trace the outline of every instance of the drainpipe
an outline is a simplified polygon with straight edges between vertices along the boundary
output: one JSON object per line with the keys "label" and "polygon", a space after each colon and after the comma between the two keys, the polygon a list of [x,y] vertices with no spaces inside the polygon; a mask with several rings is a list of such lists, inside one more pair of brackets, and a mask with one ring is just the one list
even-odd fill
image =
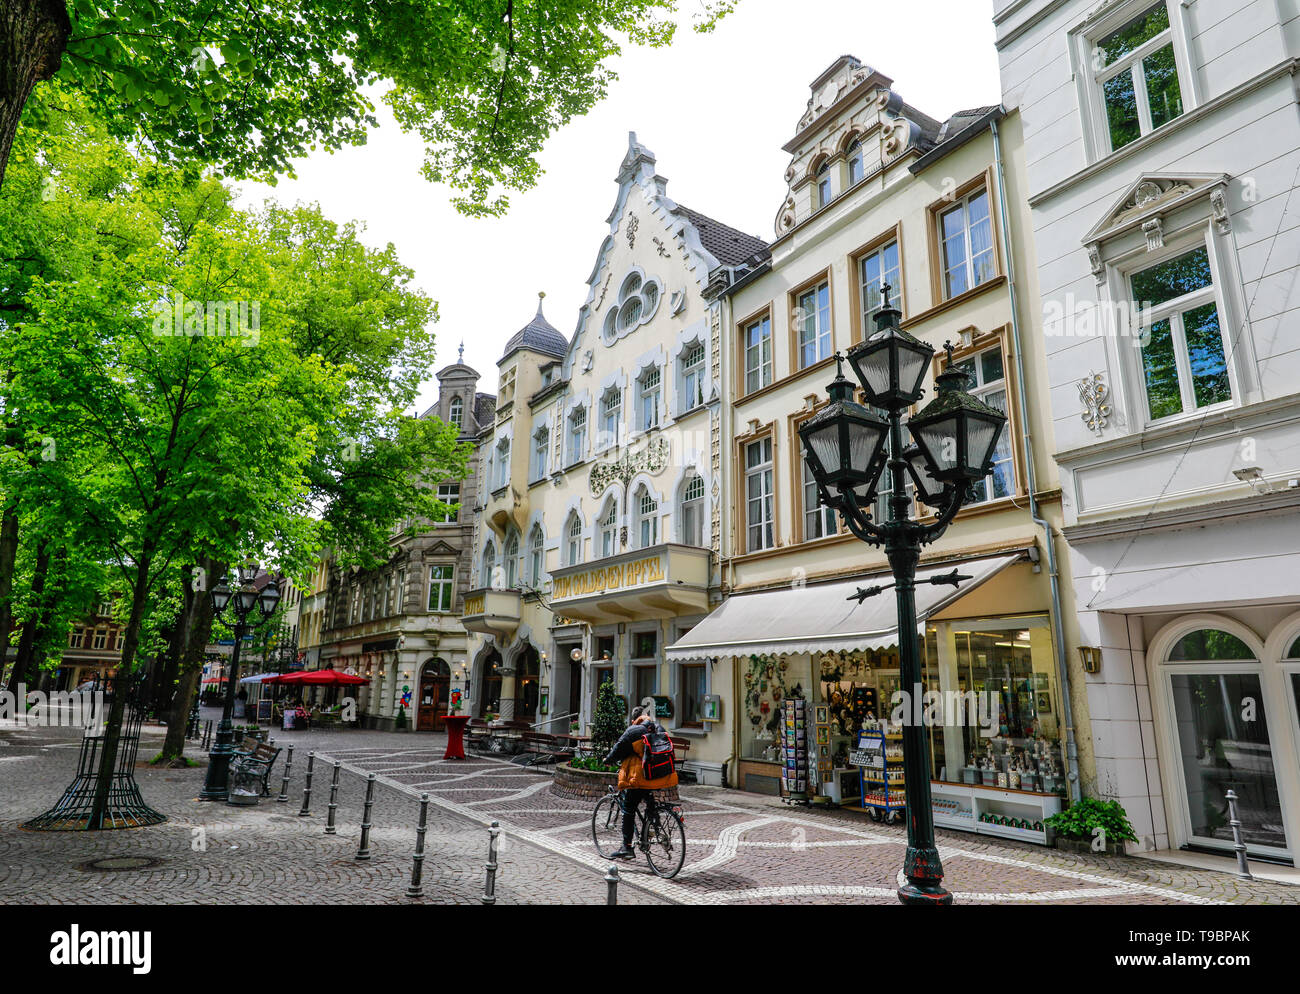
{"label": "drainpipe", "polygon": [[1010,299],[1012,336],[1014,344],[1017,393],[1022,415],[1022,435],[1026,461],[1029,507],[1032,521],[1044,531],[1052,604],[1052,626],[1057,660],[1058,678],[1064,691],[1061,695],[1066,738],[1067,790],[1071,806],[1079,800],[1080,792],[1077,749],[1073,719],[1068,662],[1061,616],[1060,580],[1051,525],[1040,514],[1036,496],[1036,484],[1030,422],[1030,409],[1027,402],[1017,301],[1014,259],[1009,233],[1005,175],[998,123],[995,119],[991,124],[998,183],[1002,247],[1007,269],[1007,282]]}

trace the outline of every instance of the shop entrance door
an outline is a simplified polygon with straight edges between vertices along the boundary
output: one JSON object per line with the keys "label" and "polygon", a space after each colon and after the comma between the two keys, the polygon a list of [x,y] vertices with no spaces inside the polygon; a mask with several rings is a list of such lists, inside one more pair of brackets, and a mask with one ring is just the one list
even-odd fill
{"label": "shop entrance door", "polygon": [[418,731],[442,731],[445,725],[444,721],[448,706],[450,675],[447,663],[441,659],[435,659],[426,663],[421,675],[418,714],[416,727]]}

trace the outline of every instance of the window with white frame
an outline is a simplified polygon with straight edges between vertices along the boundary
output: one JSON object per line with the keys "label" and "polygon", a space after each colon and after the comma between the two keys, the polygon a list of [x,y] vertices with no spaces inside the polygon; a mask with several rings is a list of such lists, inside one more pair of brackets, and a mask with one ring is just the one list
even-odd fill
{"label": "window with white frame", "polygon": [[622,393],[618,387],[611,387],[604,394],[601,401],[601,438],[598,442],[601,448],[618,445],[621,420]]}
{"label": "window with white frame", "polygon": [[659,426],[661,373],[659,366],[652,366],[642,374],[638,382],[638,389],[640,409],[639,425],[643,432]]}
{"label": "window with white frame", "polygon": [[495,449],[495,463],[494,467],[495,473],[493,488],[495,490],[506,487],[510,481],[510,442],[509,438],[502,438]]}
{"label": "window with white frame", "polygon": [[579,406],[573,410],[569,417],[569,455],[570,465],[579,462],[586,456],[587,407]]}
{"label": "window with white frame", "polygon": [[603,512],[598,520],[599,542],[602,557],[609,557],[614,555],[618,552],[617,527],[617,502],[612,495],[607,501]]}
{"label": "window with white frame", "polygon": [[703,344],[698,342],[690,345],[682,355],[680,362],[681,370],[681,386],[680,408],[682,412],[688,411],[704,403],[704,386],[705,352]]}
{"label": "window with white frame", "polygon": [[530,532],[528,544],[528,569],[527,582],[533,589],[541,589],[543,577],[544,537],[541,527],[535,524]]}
{"label": "window with white frame", "polygon": [[757,319],[744,327],[744,337],[745,393],[751,393],[769,385],[773,382],[771,323],[769,314]]}
{"label": "window with white frame", "polygon": [[436,564],[429,567],[428,611],[439,613],[450,613],[453,605],[454,579],[454,566],[450,564]]}
{"label": "window with white frame", "polygon": [[94,632],[92,649],[101,650],[106,649],[107,633],[105,629],[99,629]]}
{"label": "window with white frame", "polygon": [[449,423],[458,428],[463,428],[463,400],[458,396],[452,398],[449,405]]}
{"label": "window with white frame", "polygon": [[1207,248],[1203,245],[1133,274],[1129,278],[1133,301],[1142,309],[1141,372],[1148,419],[1154,421],[1232,402],[1233,397],[1213,276]]}
{"label": "window with white frame", "polygon": [[69,638],[69,648],[77,649],[83,647],[84,637],[84,630],[80,627],[75,627],[72,631]]}
{"label": "window with white frame", "polygon": [[[876,499],[872,509],[873,520],[878,523],[888,521],[891,515],[889,503],[893,493],[893,474],[887,462],[877,478]],[[905,491],[911,501],[915,488],[909,477],[904,473]],[[893,448],[891,439],[887,435],[883,451],[887,459],[892,457]],[[871,406],[872,410],[881,417],[887,419],[890,415],[886,409]],[[859,493],[864,492],[859,488]]]}
{"label": "window with white frame", "polygon": [[507,589],[514,589],[518,584],[519,536],[517,532],[511,530],[507,537],[504,547],[503,560],[503,566],[505,577],[505,585]]}
{"label": "window with white frame", "polygon": [[658,543],[659,509],[658,502],[648,488],[643,484],[638,490],[636,495],[637,519],[637,528],[640,548],[648,548]]}
{"label": "window with white frame", "polygon": [[855,138],[851,141],[846,150],[848,169],[848,180],[850,187],[861,181],[864,176],[863,150],[859,139]]}
{"label": "window with white frame", "polygon": [[831,353],[830,299],[828,282],[824,282],[799,294],[795,316],[798,338],[798,366],[802,369],[828,357]]}
{"label": "window with white frame", "polygon": [[815,480],[806,460],[801,459],[803,507],[803,537],[805,541],[838,534],[835,513],[833,509],[819,505],[818,493]]}
{"label": "window with white frame", "polygon": [[391,573],[387,573],[384,578],[383,610],[382,612],[384,616],[390,616],[393,612],[392,608],[394,575]]}
{"label": "window with white frame", "polygon": [[945,299],[954,297],[987,281],[995,276],[995,262],[988,194],[986,189],[981,188],[962,198],[952,207],[941,212],[939,216],[939,227]]}
{"label": "window with white frame", "polygon": [[1111,152],[1118,149],[1181,115],[1184,109],[1172,28],[1167,3],[1161,0],[1093,43],[1093,68],[1105,115],[1105,128]]}
{"label": "window with white frame", "polygon": [[831,170],[829,162],[825,162],[819,168],[817,174],[817,207],[821,208],[829,204],[833,196],[831,176]]}
{"label": "window with white frame", "polygon": [[485,588],[494,587],[496,564],[496,552],[494,543],[490,541],[485,546],[482,558],[480,574],[480,587]]}
{"label": "window with white frame", "polygon": [[747,444],[744,448],[744,464],[746,495],[745,512],[747,551],[751,552],[772,548],[774,544],[774,498],[773,449],[771,436]]}
{"label": "window with white frame", "polygon": [[515,393],[516,371],[513,367],[502,373],[498,393],[498,406],[503,407],[508,403],[512,401]]}
{"label": "window with white frame", "polygon": [[400,614],[404,613],[405,607],[405,585],[406,573],[405,569],[398,570],[395,588],[395,614]]}
{"label": "window with white frame", "polygon": [[[1003,349],[999,344],[963,359],[953,364],[968,375],[969,393],[1005,414],[1008,412]],[[1009,424],[1002,430],[992,460],[992,473],[975,483],[972,488],[976,498],[974,502],[985,501],[1010,496],[1015,492],[1015,476],[1012,460],[1011,429]]]}
{"label": "window with white frame", "polygon": [[438,501],[447,506],[447,510],[443,512],[439,520],[444,523],[450,523],[456,521],[459,512],[460,492],[460,485],[456,483],[447,483],[438,485],[437,495]]}
{"label": "window with white frame", "polygon": [[566,564],[571,566],[579,564],[582,560],[582,526],[580,518],[576,512],[570,512],[565,531],[566,539]]}
{"label": "window with white frame", "polygon": [[898,308],[900,301],[900,267],[899,246],[897,240],[892,240],[860,258],[858,265],[862,311],[862,331],[864,338],[874,334],[876,329],[873,317],[883,304],[882,286],[886,284],[891,287],[891,304]]}
{"label": "window with white frame", "polygon": [[704,528],[705,490],[703,478],[697,473],[692,473],[682,485],[680,508],[680,540],[683,544],[699,547],[704,546]]}
{"label": "window with white frame", "polygon": [[545,479],[548,471],[550,436],[549,429],[543,425],[534,434],[533,438],[532,481]]}

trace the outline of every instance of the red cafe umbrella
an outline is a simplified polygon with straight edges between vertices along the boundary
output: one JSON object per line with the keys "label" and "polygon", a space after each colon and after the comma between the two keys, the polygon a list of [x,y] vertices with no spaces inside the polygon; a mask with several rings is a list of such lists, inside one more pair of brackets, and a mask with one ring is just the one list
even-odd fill
{"label": "red cafe umbrella", "polygon": [[321,686],[358,685],[370,683],[370,679],[344,673],[333,669],[300,671],[277,676],[268,677],[262,681],[263,685],[271,684]]}

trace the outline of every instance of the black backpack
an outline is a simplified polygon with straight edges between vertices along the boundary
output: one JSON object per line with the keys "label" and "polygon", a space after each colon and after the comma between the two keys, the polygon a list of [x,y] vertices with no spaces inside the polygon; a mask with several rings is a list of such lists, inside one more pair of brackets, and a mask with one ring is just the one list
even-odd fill
{"label": "black backpack", "polygon": [[643,775],[648,780],[656,780],[672,775],[675,769],[675,760],[673,743],[663,728],[656,723],[647,723],[646,734],[642,736],[643,748],[642,755]]}

